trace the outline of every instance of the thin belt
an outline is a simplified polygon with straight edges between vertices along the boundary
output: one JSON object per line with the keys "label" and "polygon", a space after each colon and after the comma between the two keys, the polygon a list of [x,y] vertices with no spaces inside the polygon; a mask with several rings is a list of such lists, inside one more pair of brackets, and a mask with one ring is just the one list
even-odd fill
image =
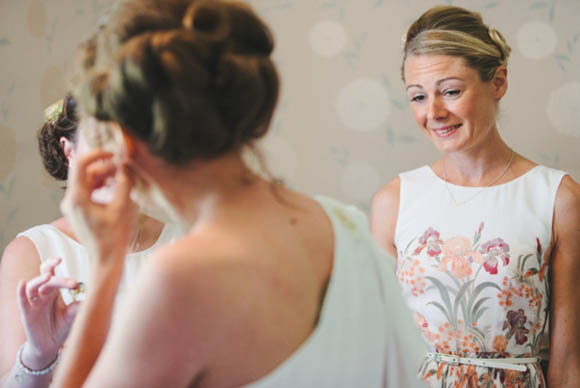
{"label": "thin belt", "polygon": [[528,370],[526,364],[531,364],[539,362],[539,357],[517,358],[467,358],[448,354],[428,352],[426,356],[431,360],[457,366],[461,364],[478,366],[492,368],[509,369],[511,370],[524,371]]}

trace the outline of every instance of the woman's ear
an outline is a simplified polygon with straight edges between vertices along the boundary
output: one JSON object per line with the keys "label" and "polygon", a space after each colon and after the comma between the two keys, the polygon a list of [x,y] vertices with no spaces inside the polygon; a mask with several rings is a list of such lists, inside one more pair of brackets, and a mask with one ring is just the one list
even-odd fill
{"label": "woman's ear", "polygon": [[64,153],[64,154],[69,161],[74,157],[74,145],[70,140],[63,136],[59,139],[59,143]]}
{"label": "woman's ear", "polygon": [[505,94],[507,90],[508,83],[507,76],[507,68],[502,65],[497,68],[493,77],[492,82],[494,89],[494,94],[497,100],[502,98]]}
{"label": "woman's ear", "polygon": [[133,159],[135,156],[137,139],[132,135],[124,128],[121,128],[121,132],[125,150],[128,159]]}

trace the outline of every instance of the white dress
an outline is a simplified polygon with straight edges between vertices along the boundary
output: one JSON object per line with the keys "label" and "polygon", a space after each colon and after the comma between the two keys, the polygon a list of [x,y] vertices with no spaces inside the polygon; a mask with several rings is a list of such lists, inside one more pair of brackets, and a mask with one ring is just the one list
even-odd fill
{"label": "white dress", "polygon": [[[546,253],[552,238],[552,223],[556,193],[565,173],[539,165],[512,181],[492,187],[467,187],[448,184],[436,175],[430,167],[426,166],[400,175],[400,204],[394,242],[398,250],[397,275],[403,290],[403,295],[430,345],[431,351],[471,358],[493,358],[536,357],[540,355],[541,342],[548,332],[548,305],[550,288],[548,280],[549,258]],[[500,386],[543,387],[545,382],[538,363],[526,364],[527,371],[522,371],[467,365],[452,365],[426,359],[422,367],[422,374],[432,386],[445,387],[465,384],[485,387]]]}
{"label": "white dress", "polygon": [[400,288],[395,277],[394,259],[381,252],[371,236],[366,216],[354,207],[341,204],[332,199],[320,197],[316,198],[324,208],[332,222],[335,242],[333,269],[321,311],[318,324],[309,338],[291,356],[268,375],[247,386],[253,388],[350,388],[409,387],[424,386],[417,377],[420,365],[427,347],[420,334],[402,297]]}
{"label": "white dress", "polygon": [[[55,276],[70,278],[82,282],[87,290],[90,286],[89,282],[90,276],[90,266],[85,247],[52,225],[42,224],[31,228],[17,235],[30,239],[35,246],[42,262],[48,259],[60,257],[63,261],[56,267]],[[176,225],[165,224],[156,242],[150,247],[142,251],[127,254],[122,277],[115,305],[118,306],[127,288],[135,281],[137,273],[147,258],[157,247],[173,240],[180,235],[179,229]],[[65,303],[69,303],[74,299],[68,290],[61,290],[61,294]],[[85,298],[82,293],[76,297],[77,301]]]}

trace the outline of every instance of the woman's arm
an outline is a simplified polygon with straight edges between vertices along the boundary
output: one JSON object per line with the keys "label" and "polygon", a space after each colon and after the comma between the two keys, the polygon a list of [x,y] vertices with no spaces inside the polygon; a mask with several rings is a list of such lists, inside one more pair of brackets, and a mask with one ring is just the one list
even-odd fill
{"label": "woman's arm", "polygon": [[[23,372],[15,362],[18,349],[23,346],[20,356],[21,363],[32,370],[38,371],[44,369],[55,361],[60,347],[65,339],[73,319],[76,306],[65,306],[60,297],[58,287],[75,287],[77,282],[67,279],[54,278],[54,268],[60,260],[48,260],[40,266],[40,258],[35,246],[28,238],[20,237],[10,243],[4,252],[0,266],[0,369],[2,373],[0,380],[0,388],[18,387],[47,388],[53,376],[52,371],[42,375],[33,375]],[[32,294],[36,295],[34,304],[28,304],[28,297]],[[29,282],[20,282],[24,279]]]}
{"label": "woman's arm", "polygon": [[[95,150],[78,157],[75,164],[69,171],[68,187],[61,208],[69,221],[78,239],[87,249],[92,267],[88,295],[82,306],[72,331],[62,363],[55,376],[55,385],[61,388],[82,386],[97,360],[107,338],[115,299],[122,274],[124,259],[137,215],[137,208],[130,199],[130,193],[134,183],[127,165],[119,165],[113,161],[113,153]],[[92,195],[94,191],[104,186],[109,179],[114,179],[116,184],[115,194],[111,202],[107,204],[94,202]]]}
{"label": "woman's arm", "polygon": [[400,178],[397,177],[376,193],[373,199],[371,211],[371,232],[378,245],[386,252],[395,258],[398,256],[394,240],[396,225],[398,216],[400,184]]}
{"label": "woman's arm", "polygon": [[553,246],[551,254],[551,271],[552,269],[550,332],[551,339],[548,378],[549,385],[555,387],[580,387],[580,237],[580,186],[567,175],[562,181],[557,193],[554,213],[553,232]]}
{"label": "woman's arm", "polygon": [[[39,275],[40,258],[33,243],[28,238],[20,237],[12,241],[5,249],[0,264],[0,374],[0,387],[4,388],[13,387],[47,387],[53,374],[43,376],[33,377],[23,376],[15,364],[16,354],[20,346],[26,342],[26,335],[20,317],[17,301],[17,287],[20,279],[31,279]],[[41,369],[52,361],[46,358],[56,357],[56,352],[52,355],[46,355],[45,360],[29,360],[30,367]],[[17,383],[22,380],[22,384]]]}

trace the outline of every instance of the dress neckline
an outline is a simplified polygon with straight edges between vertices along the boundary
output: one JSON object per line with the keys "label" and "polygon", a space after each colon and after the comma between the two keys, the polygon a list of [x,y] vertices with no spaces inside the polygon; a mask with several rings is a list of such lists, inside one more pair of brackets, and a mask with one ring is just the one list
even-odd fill
{"label": "dress neckline", "polygon": [[[158,237],[154,243],[146,249],[135,252],[127,253],[126,256],[128,258],[146,253],[153,250],[160,244],[165,233],[167,233],[167,224],[164,224],[162,229]],[[81,243],[74,239],[72,237],[65,233],[57,227],[51,224],[44,224],[67,240],[71,242],[75,245],[83,249],[87,249]]]}
{"label": "dress neckline", "polygon": [[517,177],[509,181],[495,185],[489,186],[467,186],[459,185],[447,182],[436,174],[430,165],[426,165],[422,168],[426,169],[431,176],[442,184],[447,185],[455,189],[460,190],[464,190],[468,191],[475,190],[491,189],[505,187],[512,184],[524,179],[531,174],[540,167],[540,165],[536,165]]}

